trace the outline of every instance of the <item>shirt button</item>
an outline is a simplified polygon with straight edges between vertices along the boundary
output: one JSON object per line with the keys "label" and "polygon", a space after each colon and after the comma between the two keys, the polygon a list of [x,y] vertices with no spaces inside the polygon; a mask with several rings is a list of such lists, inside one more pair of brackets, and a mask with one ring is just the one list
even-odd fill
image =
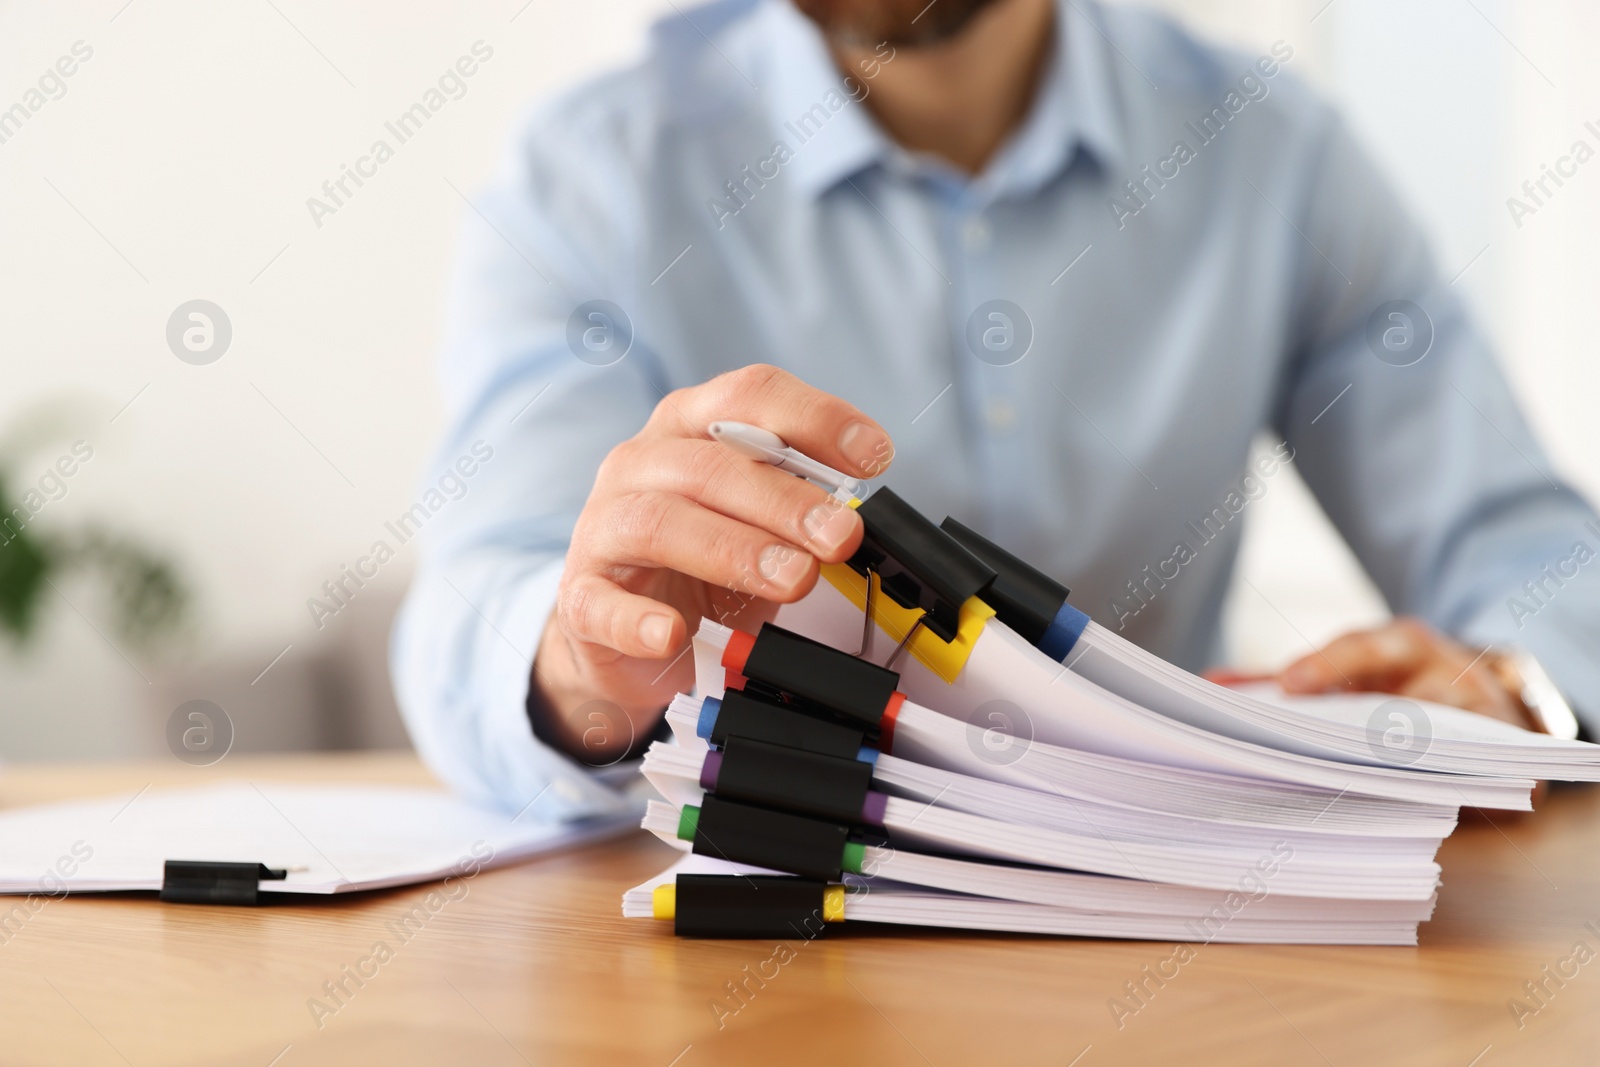
{"label": "shirt button", "polygon": [[990,429],[997,432],[1008,431],[1014,427],[1017,421],[1017,412],[1015,407],[1009,400],[999,397],[989,398],[985,408],[985,419]]}
{"label": "shirt button", "polygon": [[961,236],[964,247],[970,252],[980,251],[988,246],[991,238],[991,230],[989,224],[979,216],[972,216],[965,221],[961,230]]}
{"label": "shirt button", "polygon": [[574,783],[566,779],[558,779],[553,785],[553,790],[557,797],[569,804],[575,804],[582,800],[582,792]]}

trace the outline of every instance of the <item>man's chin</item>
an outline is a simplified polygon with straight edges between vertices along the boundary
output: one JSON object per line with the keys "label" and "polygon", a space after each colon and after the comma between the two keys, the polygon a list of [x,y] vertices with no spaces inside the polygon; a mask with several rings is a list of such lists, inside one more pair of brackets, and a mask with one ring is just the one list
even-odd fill
{"label": "man's chin", "polygon": [[872,46],[886,42],[892,45],[911,47],[938,43],[959,34],[977,14],[997,0],[904,0],[792,0],[796,8],[817,24],[827,38],[839,44]]}

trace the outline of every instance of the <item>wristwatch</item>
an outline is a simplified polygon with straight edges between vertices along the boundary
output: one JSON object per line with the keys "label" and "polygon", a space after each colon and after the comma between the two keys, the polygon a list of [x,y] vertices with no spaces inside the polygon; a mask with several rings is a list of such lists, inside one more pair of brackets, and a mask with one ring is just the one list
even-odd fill
{"label": "wristwatch", "polygon": [[1579,734],[1579,723],[1570,705],[1538,660],[1528,650],[1512,645],[1495,645],[1486,650],[1485,662],[1508,691],[1519,698],[1532,722],[1552,737],[1568,740],[1576,739]]}

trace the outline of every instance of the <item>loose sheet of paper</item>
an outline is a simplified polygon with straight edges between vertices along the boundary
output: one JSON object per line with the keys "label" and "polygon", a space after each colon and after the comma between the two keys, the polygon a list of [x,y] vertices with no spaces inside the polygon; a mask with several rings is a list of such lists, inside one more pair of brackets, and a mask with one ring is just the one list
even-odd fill
{"label": "loose sheet of paper", "polygon": [[191,789],[147,790],[120,796],[0,811],[0,894],[160,889],[166,859],[254,862],[291,870],[286,880],[261,882],[262,891],[328,894],[416,883],[501,865],[556,849],[626,832],[637,825],[637,813],[596,821],[550,824],[475,807],[441,790],[374,786],[325,786],[264,781],[227,783]]}

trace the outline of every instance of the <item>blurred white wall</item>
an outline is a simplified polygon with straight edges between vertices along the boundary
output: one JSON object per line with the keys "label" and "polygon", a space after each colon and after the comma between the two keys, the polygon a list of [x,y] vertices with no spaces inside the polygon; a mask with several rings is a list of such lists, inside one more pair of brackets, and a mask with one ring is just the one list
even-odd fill
{"label": "blurred white wall", "polygon": [[[275,671],[317,654],[329,637],[314,626],[304,603],[409,503],[414,475],[438,427],[432,364],[443,279],[462,200],[486,175],[515,116],[530,98],[628,55],[665,0],[362,5],[285,0],[84,2],[0,6],[0,109],[11,106],[80,41],[93,53],[0,149],[0,427],[45,399],[72,398],[61,439],[28,456],[18,474],[28,480],[81,437],[95,452],[40,521],[109,520],[178,556],[200,597],[198,622],[177,661],[225,656]],[[1590,493],[1600,493],[1599,430],[1586,409],[1597,395],[1586,313],[1600,278],[1592,246],[1600,232],[1600,162],[1517,230],[1504,200],[1600,117],[1600,73],[1585,53],[1600,29],[1600,10],[1578,0],[1290,0],[1167,0],[1167,6],[1212,35],[1254,47],[1282,37],[1297,47],[1297,67],[1345,106],[1379,158],[1436,234],[1440,260],[1474,299],[1556,456]],[[149,664],[127,661],[93,626],[87,590],[66,589],[79,611],[57,601],[35,647],[20,653],[0,644],[0,758],[77,758],[160,751],[162,735],[129,709],[149,700]],[[1382,608],[1301,488],[1284,483],[1253,510],[1244,573],[1228,622],[1242,659],[1271,664],[1349,625],[1381,617]],[[478,41],[493,51],[450,102],[334,215],[314,224],[305,204]],[[164,336],[173,309],[194,298],[221,305],[234,329],[227,356],[209,366],[175,360]],[[390,594],[403,582],[408,558],[385,569]]]}
{"label": "blurred white wall", "polygon": [[[227,651],[253,664],[243,684],[289,645],[275,672],[315,654],[328,635],[314,626],[305,603],[412,501],[414,479],[440,422],[432,369],[443,282],[463,201],[490,170],[516,116],[533,96],[619,60],[635,49],[660,0],[359,4],[272,0],[108,0],[81,4],[28,3],[0,6],[0,108],[12,104],[80,40],[93,54],[0,150],[0,427],[39,399],[71,394],[84,406],[65,435],[22,465],[24,478],[82,437],[96,453],[36,522],[109,518],[178,556],[200,596],[198,625],[184,654],[195,661]],[[42,640],[24,656],[0,646],[0,758],[71,757],[161,750],[162,735],[130,710],[145,699],[146,679],[79,615],[57,600]],[[492,51],[465,86],[334,215],[314,225],[307,203],[477,43]],[[166,346],[166,320],[181,302],[212,300],[230,317],[234,336],[225,357],[207,367],[182,364]],[[410,561],[403,557],[384,569],[384,584],[397,585]]]}

